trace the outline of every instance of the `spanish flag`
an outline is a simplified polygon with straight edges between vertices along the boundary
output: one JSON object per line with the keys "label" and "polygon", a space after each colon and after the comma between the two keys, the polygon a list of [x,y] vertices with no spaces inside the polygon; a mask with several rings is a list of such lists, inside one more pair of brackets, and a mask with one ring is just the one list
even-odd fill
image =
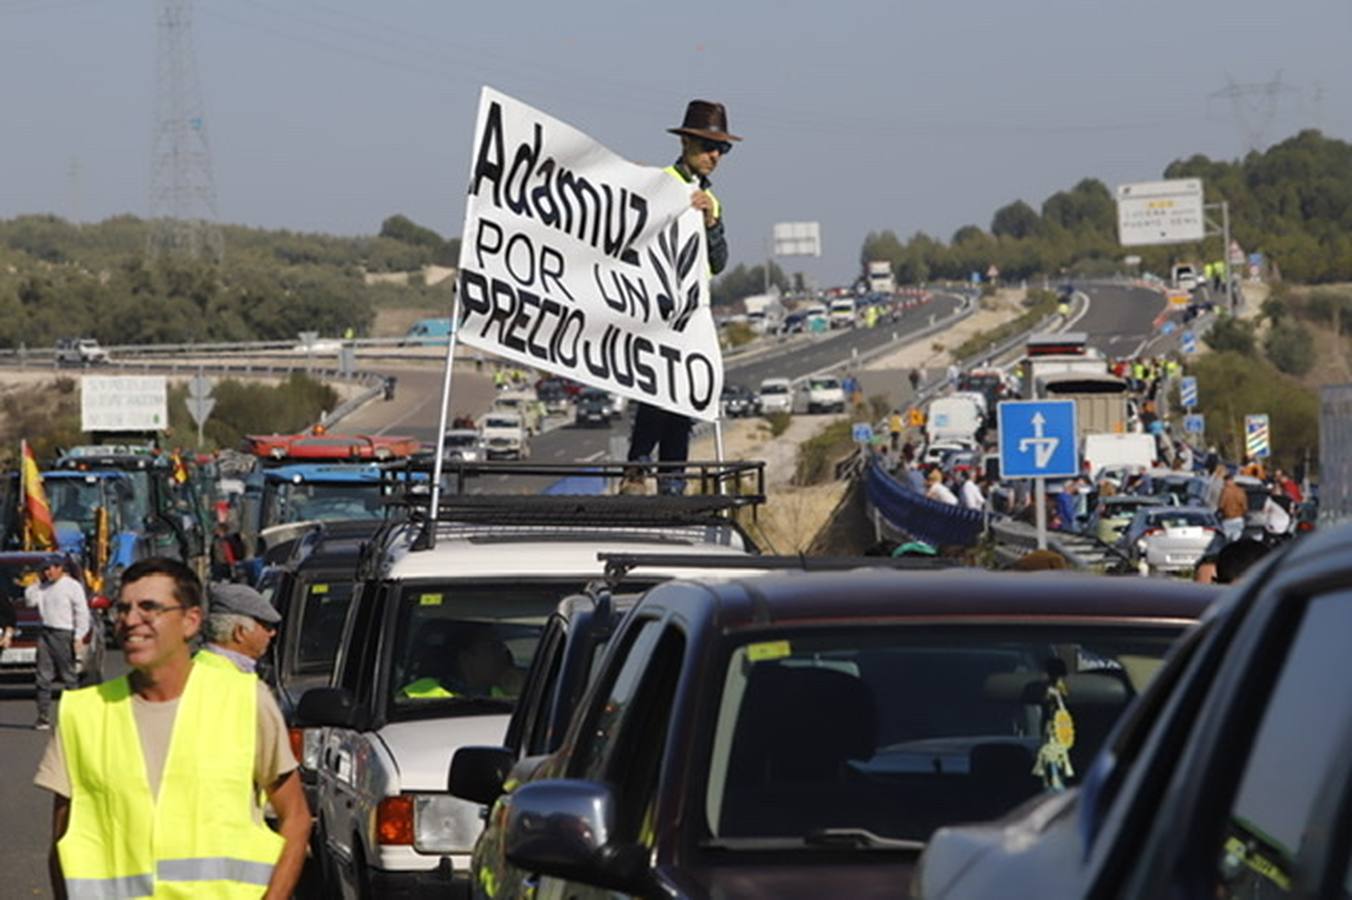
{"label": "spanish flag", "polygon": [[175,450],[171,455],[172,469],[172,476],[175,481],[180,484],[184,484],[188,481],[190,476],[184,461],[179,451]]}
{"label": "spanish flag", "polygon": [[22,490],[23,496],[23,545],[25,550],[46,550],[57,549],[52,513],[45,492],[36,460],[31,448],[25,441],[21,441]]}

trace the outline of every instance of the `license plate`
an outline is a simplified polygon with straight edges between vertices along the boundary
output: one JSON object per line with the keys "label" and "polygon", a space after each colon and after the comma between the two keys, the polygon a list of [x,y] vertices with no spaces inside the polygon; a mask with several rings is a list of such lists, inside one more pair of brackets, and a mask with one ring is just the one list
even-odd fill
{"label": "license plate", "polygon": [[11,647],[0,651],[0,665],[13,665],[34,664],[36,659],[36,647]]}

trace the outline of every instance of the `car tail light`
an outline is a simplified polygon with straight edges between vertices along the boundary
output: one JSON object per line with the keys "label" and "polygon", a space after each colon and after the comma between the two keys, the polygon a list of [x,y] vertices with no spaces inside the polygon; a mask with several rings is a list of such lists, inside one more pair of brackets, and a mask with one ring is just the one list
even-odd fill
{"label": "car tail light", "polygon": [[1141,539],[1144,539],[1164,534],[1164,529],[1156,527],[1148,529],[1142,534]]}
{"label": "car tail light", "polygon": [[297,727],[292,727],[288,729],[288,736],[291,750],[294,758],[298,761],[303,760],[304,754],[304,735],[305,729]]}
{"label": "car tail light", "polygon": [[1314,523],[1307,521],[1302,521],[1297,523],[1296,530],[1302,533],[1306,533],[1314,531],[1315,527]]}
{"label": "car tail light", "polygon": [[414,800],[412,796],[401,795],[382,799],[377,806],[376,815],[376,830],[378,843],[382,845],[413,845],[415,836],[414,819]]}

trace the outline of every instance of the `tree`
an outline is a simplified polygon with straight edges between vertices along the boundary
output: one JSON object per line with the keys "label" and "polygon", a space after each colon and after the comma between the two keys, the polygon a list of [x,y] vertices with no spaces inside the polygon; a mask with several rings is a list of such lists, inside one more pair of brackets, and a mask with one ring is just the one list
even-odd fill
{"label": "tree", "polygon": [[1315,355],[1313,337],[1309,330],[1297,322],[1285,320],[1275,325],[1267,334],[1264,341],[1264,352],[1273,365],[1282,372],[1290,375],[1299,376],[1308,373],[1313,366]]}
{"label": "tree", "polygon": [[992,220],[991,233],[998,237],[1007,237],[1020,240],[1040,235],[1043,230],[1043,222],[1037,213],[1024,201],[1018,200],[997,210]]}
{"label": "tree", "polygon": [[1233,352],[1252,357],[1255,347],[1255,339],[1253,327],[1251,323],[1232,317],[1225,317],[1217,320],[1204,337],[1206,344],[1212,349],[1218,352]]}
{"label": "tree", "polygon": [[378,236],[417,246],[423,246],[440,249],[444,242],[440,235],[428,228],[418,225],[402,214],[396,214],[384,219]]}

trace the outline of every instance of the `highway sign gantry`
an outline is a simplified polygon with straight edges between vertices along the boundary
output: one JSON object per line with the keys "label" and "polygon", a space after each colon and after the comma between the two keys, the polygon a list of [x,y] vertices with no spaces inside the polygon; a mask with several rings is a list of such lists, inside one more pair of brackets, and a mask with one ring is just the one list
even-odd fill
{"label": "highway sign gantry", "polygon": [[1116,195],[1120,244],[1124,246],[1155,245],[1203,240],[1205,232],[1203,185],[1201,179],[1190,178],[1120,185]]}
{"label": "highway sign gantry", "polygon": [[1080,473],[1077,443],[1076,403],[1070,399],[1049,401],[1005,401],[998,404],[999,434],[999,452],[1002,477],[1015,478],[1073,477]]}
{"label": "highway sign gantry", "polygon": [[1268,414],[1250,414],[1245,416],[1246,453],[1249,458],[1262,459],[1270,456],[1270,426]]}

